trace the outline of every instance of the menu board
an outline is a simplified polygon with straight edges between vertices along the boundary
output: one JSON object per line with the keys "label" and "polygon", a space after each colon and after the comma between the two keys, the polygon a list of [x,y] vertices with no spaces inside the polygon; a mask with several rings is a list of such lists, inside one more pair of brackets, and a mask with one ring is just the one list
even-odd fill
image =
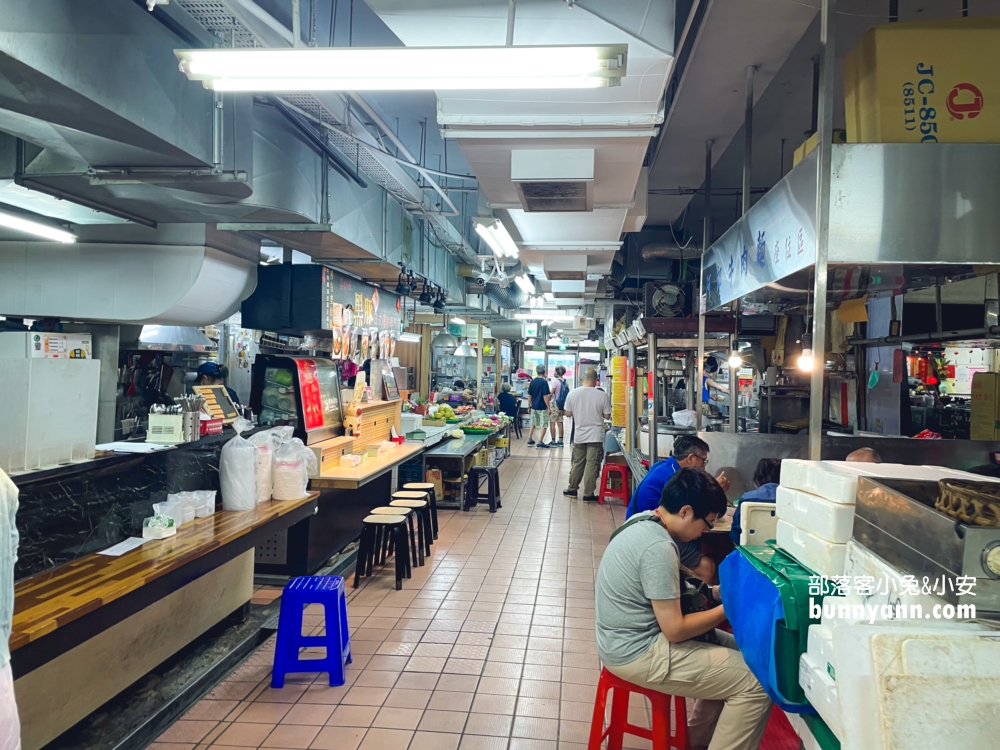
{"label": "menu board", "polygon": [[382,370],[382,378],[385,400],[392,401],[400,399],[400,394],[395,380],[395,376],[390,362],[385,361]]}
{"label": "menu board", "polygon": [[230,398],[224,385],[198,385],[191,388],[194,393],[203,397],[205,402],[202,408],[212,419],[223,419],[225,424],[232,423],[239,414],[238,410]]}
{"label": "menu board", "polygon": [[618,427],[626,427],[628,396],[628,357],[612,357],[612,390],[611,394],[612,408],[612,425]]}
{"label": "menu board", "polygon": [[401,300],[397,295],[336,272],[328,268],[323,268],[322,327],[326,330],[338,330],[347,325],[397,333],[402,330]]}

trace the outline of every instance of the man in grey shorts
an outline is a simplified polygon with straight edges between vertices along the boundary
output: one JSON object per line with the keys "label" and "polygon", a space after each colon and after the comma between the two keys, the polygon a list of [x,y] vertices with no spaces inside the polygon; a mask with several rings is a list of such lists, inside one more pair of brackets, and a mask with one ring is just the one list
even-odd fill
{"label": "man in grey shorts", "polygon": [[[716,480],[699,468],[681,468],[665,485],[658,508],[634,515],[614,536],[603,554],[595,584],[595,613],[597,644],[602,663],[611,673],[640,687],[696,699],[688,725],[692,750],[757,750],[773,705],[739,653],[732,635],[716,629],[726,618],[723,605],[685,614],[680,603],[686,586],[682,580],[677,544],[699,538],[727,508],[726,495]],[[712,597],[721,602],[718,586],[711,588]]]}

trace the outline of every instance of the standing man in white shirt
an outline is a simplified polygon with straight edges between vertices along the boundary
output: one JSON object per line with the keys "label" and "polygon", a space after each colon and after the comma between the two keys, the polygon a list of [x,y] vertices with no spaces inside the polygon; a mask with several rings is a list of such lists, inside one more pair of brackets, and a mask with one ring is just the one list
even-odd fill
{"label": "standing man in white shirt", "polygon": [[580,387],[568,392],[564,406],[565,415],[573,419],[572,450],[572,461],[569,486],[562,494],[576,498],[582,477],[584,486],[583,501],[595,502],[599,499],[595,493],[597,478],[604,452],[605,428],[604,420],[612,415],[609,394],[596,388],[597,374],[592,367],[583,373]]}

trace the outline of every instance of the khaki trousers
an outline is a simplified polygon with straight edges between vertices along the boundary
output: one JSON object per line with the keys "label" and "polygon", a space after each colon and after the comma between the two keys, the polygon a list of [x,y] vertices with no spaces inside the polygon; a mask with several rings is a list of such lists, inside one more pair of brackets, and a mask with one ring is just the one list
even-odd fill
{"label": "khaki trousers", "polygon": [[575,491],[579,488],[582,476],[584,488],[584,496],[594,496],[598,474],[603,456],[603,443],[574,443],[572,449],[572,457],[571,470],[568,490]]}
{"label": "khaki trousers", "polygon": [[716,630],[722,646],[693,641],[671,644],[661,632],[645,655],[625,666],[605,666],[616,676],[645,688],[696,699],[688,724],[691,747],[708,746],[709,750],[758,750],[773,705],[756,678],[746,665],[731,634]]}

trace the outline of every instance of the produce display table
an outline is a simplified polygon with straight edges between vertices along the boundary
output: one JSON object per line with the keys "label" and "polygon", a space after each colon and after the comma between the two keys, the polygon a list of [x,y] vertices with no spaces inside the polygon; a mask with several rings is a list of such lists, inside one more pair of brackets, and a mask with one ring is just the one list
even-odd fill
{"label": "produce display table", "polygon": [[[490,434],[466,434],[460,439],[446,439],[439,445],[426,452],[425,457],[425,465],[439,467],[443,472],[449,472],[456,477],[461,477],[459,484],[459,496],[464,499],[467,472],[471,469],[474,464],[473,454],[484,446]],[[461,500],[457,503],[451,500],[446,501],[442,498],[438,500],[438,507],[445,507],[454,508],[461,507]]]}

